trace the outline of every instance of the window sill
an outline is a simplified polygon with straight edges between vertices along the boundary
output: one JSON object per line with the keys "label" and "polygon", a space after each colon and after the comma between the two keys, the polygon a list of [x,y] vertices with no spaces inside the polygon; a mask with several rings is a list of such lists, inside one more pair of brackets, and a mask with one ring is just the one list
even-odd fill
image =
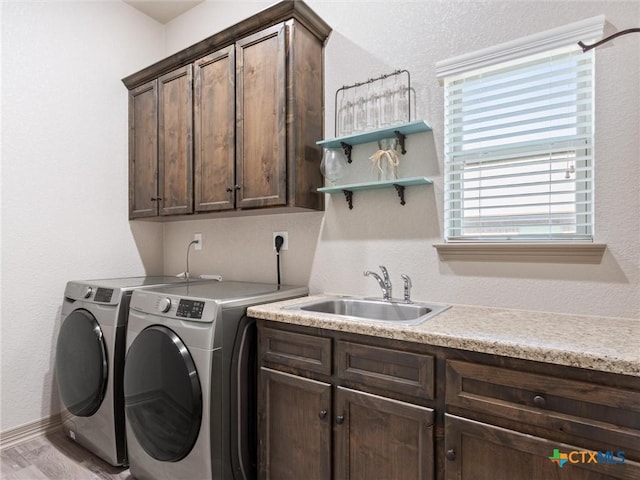
{"label": "window sill", "polygon": [[529,243],[448,243],[432,245],[437,249],[440,259],[446,261],[485,261],[508,262],[555,263],[571,263],[600,264],[606,248],[606,244],[582,243],[551,243],[547,244]]}

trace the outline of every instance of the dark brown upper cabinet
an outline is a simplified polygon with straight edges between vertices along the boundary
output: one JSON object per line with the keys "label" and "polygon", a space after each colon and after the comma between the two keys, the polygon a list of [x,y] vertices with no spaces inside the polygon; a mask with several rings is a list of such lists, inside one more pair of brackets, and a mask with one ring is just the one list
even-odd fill
{"label": "dark brown upper cabinet", "polygon": [[286,130],[285,126],[286,110],[286,60],[285,56],[286,28],[284,24],[279,24],[235,43],[238,55],[237,72],[238,85],[237,94],[237,151],[238,165],[237,176],[239,188],[238,207],[255,207],[281,205],[286,205]]}
{"label": "dark brown upper cabinet", "polygon": [[153,80],[129,91],[129,218],[153,217],[158,215],[157,199],[158,195],[158,113],[157,80]]}
{"label": "dark brown upper cabinet", "polygon": [[193,114],[192,87],[192,65],[187,65],[162,76],[158,80],[158,197],[157,202],[160,215],[167,215],[184,214],[193,212]]}
{"label": "dark brown upper cabinet", "polygon": [[129,198],[129,217],[134,218],[191,213],[193,209],[192,182],[192,171],[193,167],[192,154],[193,145],[192,140],[192,71],[191,64],[168,73],[129,92],[129,117],[130,121],[129,148],[129,169],[130,175]]}
{"label": "dark brown upper cabinet", "polygon": [[321,149],[315,143],[323,134],[323,45],[330,32],[329,26],[301,1],[289,0],[278,3],[248,19],[122,80],[129,90],[129,119],[130,129],[129,152],[129,217],[134,218],[209,213],[280,207],[290,210],[323,210],[325,197],[316,190],[323,185],[320,171]]}
{"label": "dark brown upper cabinet", "polygon": [[199,60],[194,63],[195,79],[194,85],[195,151],[195,211],[202,212],[234,209],[235,172],[235,46],[229,46]]}

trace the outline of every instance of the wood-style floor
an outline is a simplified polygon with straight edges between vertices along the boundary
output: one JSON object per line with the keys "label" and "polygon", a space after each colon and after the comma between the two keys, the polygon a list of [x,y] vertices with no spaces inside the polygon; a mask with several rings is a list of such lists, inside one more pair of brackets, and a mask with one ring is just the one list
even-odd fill
{"label": "wood-style floor", "polygon": [[74,442],[63,434],[61,430],[57,431],[2,450],[0,462],[0,479],[6,480],[134,480],[127,469],[113,467]]}

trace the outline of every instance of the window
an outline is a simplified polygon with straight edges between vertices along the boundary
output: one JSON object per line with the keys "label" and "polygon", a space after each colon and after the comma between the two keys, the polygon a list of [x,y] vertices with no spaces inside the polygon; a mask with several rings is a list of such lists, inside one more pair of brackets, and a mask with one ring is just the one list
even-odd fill
{"label": "window", "polygon": [[[593,241],[593,51],[583,54],[575,38],[565,39],[567,31],[579,30],[576,35],[584,35],[584,20],[578,30],[574,25],[517,41],[474,56],[465,57],[462,69],[458,60],[438,66],[445,86],[445,238],[448,242],[463,241],[472,242]],[[604,22],[603,16],[589,21],[596,28]]]}

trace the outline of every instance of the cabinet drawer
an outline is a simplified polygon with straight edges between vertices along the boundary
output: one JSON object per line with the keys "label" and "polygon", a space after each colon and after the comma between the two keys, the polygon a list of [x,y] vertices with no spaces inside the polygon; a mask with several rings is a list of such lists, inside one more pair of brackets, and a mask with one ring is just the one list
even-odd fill
{"label": "cabinet drawer", "polygon": [[262,361],[326,375],[331,375],[331,339],[323,337],[285,331],[264,327],[260,341]]}
{"label": "cabinet drawer", "polygon": [[614,446],[627,450],[627,456],[636,459],[640,456],[640,391],[611,387],[587,382],[459,361],[448,361],[446,369],[446,402],[451,407],[457,407],[540,427],[574,436],[596,440],[598,444],[595,448],[607,449]]}
{"label": "cabinet drawer", "polygon": [[362,385],[366,385],[429,400],[434,399],[434,360],[432,356],[379,347],[372,346],[344,341],[338,341],[336,345],[336,363],[337,375],[341,379],[355,382]]}

